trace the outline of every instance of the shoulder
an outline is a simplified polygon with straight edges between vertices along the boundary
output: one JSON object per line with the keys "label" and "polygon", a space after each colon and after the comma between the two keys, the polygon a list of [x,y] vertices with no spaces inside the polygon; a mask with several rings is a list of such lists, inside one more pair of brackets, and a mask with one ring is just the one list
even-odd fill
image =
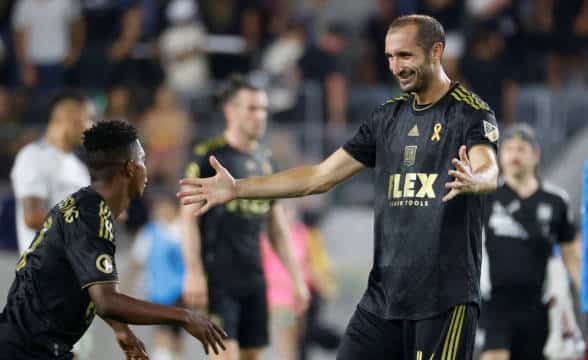
{"label": "shoulder", "polygon": [[203,157],[218,151],[226,147],[227,143],[223,135],[218,135],[220,136],[213,137],[200,142],[195,145],[192,150],[192,155],[198,157]]}
{"label": "shoulder", "polygon": [[464,113],[473,115],[478,114],[482,115],[487,114],[493,114],[492,110],[487,103],[476,94],[460,84],[457,84],[451,89],[449,94],[459,107],[463,109]]}
{"label": "shoulder", "polygon": [[25,146],[16,154],[12,170],[12,176],[30,175],[39,172],[43,172],[44,164],[50,164],[52,161],[46,161],[48,157],[48,152],[42,142],[33,142]]}
{"label": "shoulder", "polygon": [[372,114],[372,118],[391,115],[397,113],[398,109],[405,105],[410,104],[411,95],[407,94],[401,94],[403,95],[396,96],[389,99],[375,109]]}
{"label": "shoulder", "polygon": [[570,198],[566,190],[550,182],[544,181],[541,185],[541,189],[548,197],[552,197],[557,202],[562,203],[567,206],[570,202]]}

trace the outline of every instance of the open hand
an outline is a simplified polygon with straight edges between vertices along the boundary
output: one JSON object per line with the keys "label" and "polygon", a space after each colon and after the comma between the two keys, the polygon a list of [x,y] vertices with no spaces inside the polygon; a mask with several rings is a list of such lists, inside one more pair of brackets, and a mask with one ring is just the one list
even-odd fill
{"label": "open hand", "polygon": [[201,206],[196,211],[195,215],[200,216],[207,212],[211,207],[225,203],[236,198],[236,189],[235,180],[225,167],[223,167],[213,155],[209,159],[210,164],[216,171],[215,176],[207,178],[190,178],[179,180],[182,187],[181,191],[176,194],[181,200],[183,205],[197,204]]}
{"label": "open hand", "polygon": [[189,321],[184,326],[185,330],[198,339],[202,344],[207,355],[208,355],[211,347],[217,356],[219,353],[219,349],[226,350],[224,343],[224,341],[227,337],[226,333],[218,326],[204,316],[193,311],[189,311]]}
{"label": "open hand", "polygon": [[149,360],[145,347],[141,340],[137,338],[133,332],[127,327],[125,331],[116,331],[116,338],[119,345],[125,354],[127,360]]}
{"label": "open hand", "polygon": [[468,193],[473,193],[477,192],[478,184],[476,179],[473,174],[470,161],[467,153],[467,149],[465,145],[462,145],[459,150],[459,159],[455,158],[451,161],[456,170],[451,170],[447,173],[454,178],[454,181],[446,183],[444,187],[451,189],[450,192],[443,197],[442,201],[446,202],[461,194]]}

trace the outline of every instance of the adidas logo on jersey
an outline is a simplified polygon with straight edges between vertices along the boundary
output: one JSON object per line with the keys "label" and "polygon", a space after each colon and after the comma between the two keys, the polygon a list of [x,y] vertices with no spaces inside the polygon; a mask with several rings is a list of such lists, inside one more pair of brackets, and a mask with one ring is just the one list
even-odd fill
{"label": "adidas logo on jersey", "polygon": [[416,137],[420,136],[419,130],[417,125],[415,124],[411,129],[408,134],[409,137]]}

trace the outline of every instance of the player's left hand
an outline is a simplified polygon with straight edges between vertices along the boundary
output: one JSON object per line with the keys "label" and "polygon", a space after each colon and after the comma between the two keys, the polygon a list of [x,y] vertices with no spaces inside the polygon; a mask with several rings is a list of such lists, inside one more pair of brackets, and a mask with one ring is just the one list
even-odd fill
{"label": "player's left hand", "polygon": [[456,170],[451,170],[447,173],[454,178],[454,181],[445,183],[445,187],[451,189],[442,199],[443,202],[446,202],[461,194],[472,193],[476,193],[479,186],[477,180],[472,171],[470,160],[467,153],[467,149],[465,145],[462,145],[459,150],[459,159],[452,159],[452,163]]}
{"label": "player's left hand", "polygon": [[149,358],[144,345],[142,341],[136,337],[134,333],[133,333],[128,327],[126,331],[116,331],[116,338],[121,348],[125,354],[127,360],[149,360]]}
{"label": "player's left hand", "polygon": [[308,288],[304,282],[300,284],[294,284],[293,294],[294,298],[294,310],[295,314],[299,316],[303,314],[308,308],[310,300],[310,294]]}

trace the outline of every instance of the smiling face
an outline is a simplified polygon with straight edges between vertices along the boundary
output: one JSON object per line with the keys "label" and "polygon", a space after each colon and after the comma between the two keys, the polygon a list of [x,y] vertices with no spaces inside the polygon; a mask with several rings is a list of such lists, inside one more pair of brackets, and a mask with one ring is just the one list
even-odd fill
{"label": "smiling face", "polygon": [[419,29],[417,24],[410,24],[390,29],[385,40],[385,49],[389,64],[389,69],[398,81],[401,92],[414,92],[419,93],[427,89],[434,75],[435,70],[435,66],[439,66],[440,58],[443,48],[442,43],[434,43],[431,49],[425,50],[418,43]]}

